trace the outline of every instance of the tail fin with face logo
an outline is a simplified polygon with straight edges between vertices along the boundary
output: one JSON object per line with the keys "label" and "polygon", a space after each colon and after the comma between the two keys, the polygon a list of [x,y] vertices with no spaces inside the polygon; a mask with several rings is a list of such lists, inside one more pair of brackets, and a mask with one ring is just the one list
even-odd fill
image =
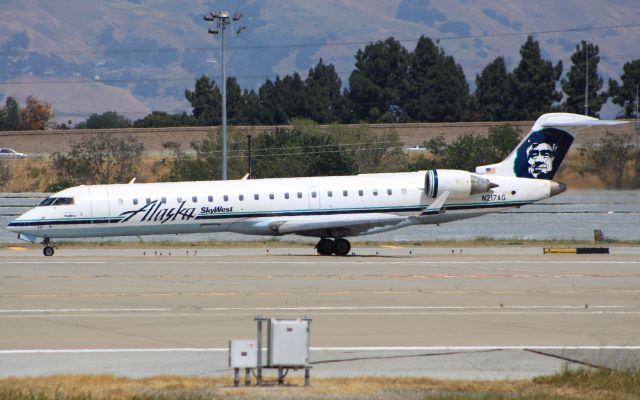
{"label": "tail fin with face logo", "polygon": [[548,113],[539,117],[530,131],[507,158],[500,163],[476,167],[476,174],[494,174],[498,175],[551,180],[558,170],[574,139],[576,129],[594,126],[606,126],[624,123],[624,121],[601,120],[583,115],[564,113]]}

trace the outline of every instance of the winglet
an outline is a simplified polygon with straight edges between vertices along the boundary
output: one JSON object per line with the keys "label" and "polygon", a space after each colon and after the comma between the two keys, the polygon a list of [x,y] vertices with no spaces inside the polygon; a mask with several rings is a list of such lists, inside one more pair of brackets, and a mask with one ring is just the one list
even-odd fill
{"label": "winglet", "polygon": [[445,191],[437,197],[429,206],[424,209],[421,215],[425,215],[440,214],[445,212],[444,204],[446,201],[450,193],[449,191]]}

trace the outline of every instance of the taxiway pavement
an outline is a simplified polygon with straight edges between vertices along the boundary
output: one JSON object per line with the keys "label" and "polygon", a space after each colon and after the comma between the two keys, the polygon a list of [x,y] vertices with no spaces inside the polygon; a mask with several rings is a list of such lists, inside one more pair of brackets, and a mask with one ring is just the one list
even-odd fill
{"label": "taxiway pavement", "polygon": [[54,257],[44,258],[39,251],[0,251],[0,376],[64,373],[111,373],[134,376],[161,374],[229,374],[226,349],[229,339],[253,339],[256,334],[255,315],[288,318],[311,316],[312,376],[409,375],[475,379],[521,378],[556,372],[564,365],[640,366],[640,248],[614,248],[610,255],[543,255],[540,247],[509,247],[439,248],[362,248],[349,257],[320,257],[307,248],[153,249],[60,249]]}

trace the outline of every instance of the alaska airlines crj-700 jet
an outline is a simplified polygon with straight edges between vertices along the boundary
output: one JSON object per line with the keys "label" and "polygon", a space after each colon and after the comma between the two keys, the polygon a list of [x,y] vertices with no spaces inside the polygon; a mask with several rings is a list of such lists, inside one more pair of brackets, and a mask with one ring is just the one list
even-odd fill
{"label": "alaska airlines crj-700 jet", "polygon": [[542,116],[536,121],[531,131],[505,160],[496,164],[477,167],[475,173],[460,170],[440,169],[414,172],[369,174],[345,176],[138,184],[84,185],[66,189],[51,196],[10,223],[7,229],[18,233],[19,238],[33,242],[42,240],[44,256],[52,256],[54,251],[53,239],[158,234],[173,234],[207,232],[234,232],[246,234],[278,236],[292,234],[319,238],[316,248],[320,255],[347,255],[352,247],[347,237],[377,233],[419,224],[438,224],[515,208],[557,195],[566,189],[565,185],[552,180],[573,141],[575,128],[599,125],[614,125],[622,122],[601,120],[576,114],[550,113]]}

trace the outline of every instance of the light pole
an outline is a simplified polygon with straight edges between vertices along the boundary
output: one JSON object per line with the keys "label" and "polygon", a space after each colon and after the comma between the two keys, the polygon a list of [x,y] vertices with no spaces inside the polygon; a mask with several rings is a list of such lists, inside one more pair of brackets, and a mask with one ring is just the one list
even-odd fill
{"label": "light pole", "polygon": [[588,81],[589,77],[588,75],[589,65],[589,42],[585,40],[585,52],[586,54],[585,59],[586,63],[585,74],[585,104],[584,102],[585,115],[588,116],[588,111],[589,107],[588,102],[588,89],[589,85]]}
{"label": "light pole", "polygon": [[[221,63],[222,71],[222,130],[221,134],[222,138],[222,164],[221,168],[222,180],[227,180],[227,121],[226,98],[226,91],[225,34],[226,28],[234,22],[238,22],[243,14],[237,12],[231,18],[228,11],[218,11],[216,12],[211,12],[203,17],[205,21],[214,23],[215,28],[207,30],[209,34],[217,35],[221,34],[221,45],[222,59]],[[237,31],[237,35],[246,28],[241,26]]]}

